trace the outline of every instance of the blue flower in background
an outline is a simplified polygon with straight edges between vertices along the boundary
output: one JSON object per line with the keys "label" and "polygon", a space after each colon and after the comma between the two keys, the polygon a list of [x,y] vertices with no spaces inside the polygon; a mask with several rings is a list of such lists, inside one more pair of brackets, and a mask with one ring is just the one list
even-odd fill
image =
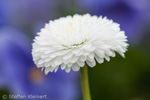
{"label": "blue flower in background", "polygon": [[47,22],[56,15],[57,15],[55,9],[55,5],[56,5],[54,1],[52,0],[12,0],[1,0],[0,3],[0,25],[9,25],[14,26],[20,28],[28,29],[28,30],[38,21],[42,21]]}
{"label": "blue flower in background", "polygon": [[126,33],[128,37],[129,41],[129,42],[137,44],[138,41],[141,40],[142,34],[143,36],[143,31],[145,27],[143,24],[147,24],[148,18],[149,20],[148,15],[149,4],[148,0],[77,0],[79,5],[83,7],[86,11],[83,12],[90,12],[90,13],[95,15],[95,14],[99,16],[99,15],[106,16],[109,18],[114,20],[115,22],[120,23],[121,27],[121,29],[125,30]]}
{"label": "blue flower in background", "polygon": [[[78,96],[77,95],[77,87],[76,83],[77,73],[72,72],[68,74],[63,71],[59,70],[58,69],[58,73],[50,73],[50,74],[46,76],[39,70],[41,69],[37,69],[33,63],[31,55],[31,43],[30,39],[26,36],[25,36],[23,32],[14,28],[10,27],[1,27],[0,30],[0,88],[4,88],[5,87],[9,89],[12,94],[19,94],[26,95],[30,94],[35,95],[47,95],[47,99],[50,100],[76,100]],[[29,99],[24,99],[27,100]]]}

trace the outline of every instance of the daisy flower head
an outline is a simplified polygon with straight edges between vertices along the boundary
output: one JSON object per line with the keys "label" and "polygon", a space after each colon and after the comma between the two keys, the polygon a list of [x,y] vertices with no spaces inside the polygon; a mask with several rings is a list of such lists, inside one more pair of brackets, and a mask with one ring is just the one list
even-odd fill
{"label": "daisy flower head", "polygon": [[121,30],[119,24],[114,22],[110,20],[105,17],[104,18],[95,16],[91,16],[90,14],[80,15],[76,14],[76,15],[64,17],[51,21],[47,24],[41,30],[38,34],[39,35],[35,37],[32,50],[33,59],[38,68],[42,68],[45,72],[46,75],[49,72],[57,71],[59,67],[69,73],[71,69],[75,71],[77,71],[86,64],[91,67],[93,67],[96,65],[96,61],[99,63],[103,63],[105,58],[108,62],[110,59],[110,57],[115,57],[115,52],[119,53],[120,55],[124,57],[124,54],[127,50],[128,44],[126,43],[127,41],[127,36],[126,36],[124,31]]}

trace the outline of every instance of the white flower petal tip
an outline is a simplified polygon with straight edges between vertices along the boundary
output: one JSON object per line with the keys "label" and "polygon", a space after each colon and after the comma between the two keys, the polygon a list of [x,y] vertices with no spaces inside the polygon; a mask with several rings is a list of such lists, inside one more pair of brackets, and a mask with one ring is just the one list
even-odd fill
{"label": "white flower petal tip", "polygon": [[105,58],[108,61],[110,61],[110,57],[114,57],[116,56],[116,52],[120,54],[123,57],[125,57],[124,53],[126,52],[129,45],[127,42],[127,37],[125,34],[125,32],[120,29],[120,25],[117,23],[110,20],[105,17],[104,18],[100,17],[92,16],[89,14],[81,15],[75,14],[77,15],[64,17],[53,21],[51,21],[47,24],[45,26],[38,34],[39,35],[35,37],[34,42],[32,45],[32,51],[33,59],[38,68],[42,68],[42,71],[43,69],[46,75],[50,72],[57,72],[57,71],[59,67],[59,64],[61,69],[66,71],[68,74],[72,68],[73,71],[79,71],[81,66],[82,67],[86,64],[91,67],[93,67],[96,65],[96,61],[99,63],[103,63]]}

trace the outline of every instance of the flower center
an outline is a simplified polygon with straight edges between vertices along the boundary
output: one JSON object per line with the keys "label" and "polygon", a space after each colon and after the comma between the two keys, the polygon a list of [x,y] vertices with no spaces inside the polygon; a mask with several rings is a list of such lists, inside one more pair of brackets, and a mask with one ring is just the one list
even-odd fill
{"label": "flower center", "polygon": [[75,44],[71,44],[70,46],[65,45],[61,45],[63,46],[67,48],[67,49],[71,49],[84,44],[84,43],[88,41],[86,38],[85,40],[80,43]]}

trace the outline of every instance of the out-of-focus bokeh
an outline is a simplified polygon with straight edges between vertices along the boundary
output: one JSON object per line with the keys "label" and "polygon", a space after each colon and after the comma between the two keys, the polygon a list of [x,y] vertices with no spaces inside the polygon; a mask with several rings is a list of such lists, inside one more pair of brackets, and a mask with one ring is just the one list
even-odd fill
{"label": "out-of-focus bokeh", "polygon": [[[64,16],[76,14],[83,14],[90,13],[91,15],[104,16],[120,24],[121,29],[125,31],[129,41],[128,42],[130,45],[128,50],[126,53],[126,58],[124,59],[118,55],[114,58],[111,58],[110,62],[105,61],[103,64],[98,64],[93,68],[89,68],[90,88],[91,90],[92,100],[150,100],[150,33],[150,0],[0,0],[0,100],[4,100],[9,99],[12,95],[16,96],[19,95],[23,96],[34,95],[32,96],[39,95],[44,97],[43,100],[45,100],[44,95],[46,95],[47,100],[83,100],[82,95],[82,91],[80,81],[80,73],[71,71],[72,72],[68,74],[59,69],[57,73],[50,73],[46,76],[38,69],[37,69],[32,60],[31,51],[31,44],[33,39],[37,32],[39,32],[42,27],[51,20]],[[12,97],[11,99],[18,100],[42,100],[43,99],[28,98],[22,98],[18,97]]]}

